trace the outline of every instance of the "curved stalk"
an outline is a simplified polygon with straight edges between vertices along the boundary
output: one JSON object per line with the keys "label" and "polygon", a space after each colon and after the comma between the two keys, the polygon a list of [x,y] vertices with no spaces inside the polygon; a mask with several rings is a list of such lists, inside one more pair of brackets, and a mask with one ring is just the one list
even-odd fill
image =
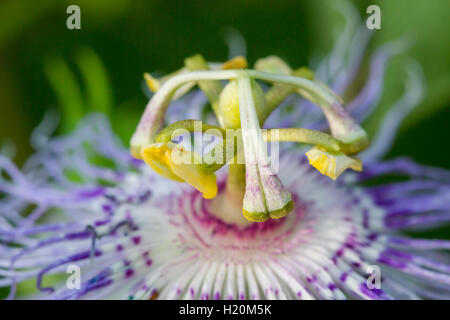
{"label": "curved stalk", "polygon": [[303,143],[307,144],[316,145],[324,148],[329,150],[337,152],[341,150],[340,143],[338,140],[327,134],[322,132],[304,128],[283,128],[279,129],[275,129],[263,130],[263,137],[265,141],[293,142]]}
{"label": "curved stalk", "polygon": [[170,103],[172,97],[176,90],[183,85],[192,81],[211,80],[224,80],[237,77],[239,72],[238,70],[219,70],[215,71],[196,71],[185,74],[178,75],[168,80],[156,93],[148,103],[135,132],[132,137],[130,142],[132,155],[140,159],[140,148],[152,142],[153,139],[156,134],[162,127],[164,123],[164,118],[166,110]]}

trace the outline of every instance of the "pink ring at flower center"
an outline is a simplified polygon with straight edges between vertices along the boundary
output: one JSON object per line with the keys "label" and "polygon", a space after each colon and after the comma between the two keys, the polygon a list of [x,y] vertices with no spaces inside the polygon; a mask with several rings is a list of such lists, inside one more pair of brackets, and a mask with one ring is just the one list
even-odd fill
{"label": "pink ring at flower center", "polygon": [[[298,240],[298,232],[299,226],[305,213],[306,206],[304,206],[294,194],[293,198],[296,204],[294,211],[284,218],[276,220],[270,220],[260,223],[253,223],[249,226],[243,227],[233,224],[227,223],[216,217],[210,210],[212,200],[204,199],[199,191],[191,190],[184,193],[183,197],[179,197],[174,205],[177,211],[182,214],[185,233],[192,233],[192,237],[186,237],[180,234],[186,244],[185,240],[195,238],[196,245],[211,248],[249,250],[266,250],[272,248],[286,248],[289,243],[294,237]],[[219,192],[224,191],[224,182],[219,183]]]}

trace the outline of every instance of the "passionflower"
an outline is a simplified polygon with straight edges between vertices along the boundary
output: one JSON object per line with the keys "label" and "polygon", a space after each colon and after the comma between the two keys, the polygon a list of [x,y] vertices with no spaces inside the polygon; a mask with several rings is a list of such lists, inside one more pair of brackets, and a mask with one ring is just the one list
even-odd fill
{"label": "passionflower", "polygon": [[[37,291],[27,297],[47,299],[96,299],[100,298],[135,299],[448,299],[450,295],[450,265],[445,250],[450,249],[450,241],[407,237],[403,232],[434,227],[449,222],[450,171],[422,166],[406,158],[382,160],[402,119],[421,99],[423,86],[420,71],[415,65],[408,68],[409,79],[405,93],[387,116],[369,147],[365,133],[359,124],[373,109],[382,88],[382,71],[393,51],[390,45],[380,49],[373,60],[369,81],[355,100],[344,106],[337,96],[354,79],[368,35],[363,27],[352,45],[341,43],[337,46],[351,52],[334,51],[317,66],[315,77],[290,74],[272,58],[272,69],[261,70],[261,64],[253,69],[195,70],[173,76],[162,84],[150,101],[131,142],[132,154],[118,142],[103,115],[89,115],[69,135],[47,139],[41,126],[34,134],[33,141],[45,141],[20,171],[6,156],[0,156],[0,286],[10,288],[9,298],[14,297],[21,284],[32,279]],[[220,131],[228,129],[224,123],[233,123],[242,131],[231,138],[223,137],[214,149],[225,154],[223,163],[208,163],[211,153],[197,152],[196,161],[179,167],[167,156],[180,147],[173,139],[174,127],[202,133],[207,129],[194,130],[190,119],[203,119],[208,102],[218,121],[212,125]],[[307,154],[315,167],[334,179],[346,167],[360,170],[355,154],[365,163],[363,172],[345,171],[335,182],[323,176],[307,163],[304,148],[295,148],[291,142],[314,145]],[[196,182],[217,175],[217,196],[209,200]],[[237,88],[238,105],[220,102],[224,80]],[[268,156],[265,141],[283,142],[277,167]],[[408,179],[380,184],[364,182],[391,174],[404,176]],[[178,89],[192,83],[200,87],[177,97],[176,106],[168,107]],[[251,89],[260,80],[273,83],[267,90]],[[243,143],[243,150],[228,145],[230,141]],[[346,64],[339,54],[352,57]],[[265,222],[248,222],[243,214],[247,217]],[[231,161],[243,156],[243,162]],[[176,180],[188,181],[192,187]],[[335,93],[320,83],[326,83]],[[193,151],[183,146],[187,154]]]}

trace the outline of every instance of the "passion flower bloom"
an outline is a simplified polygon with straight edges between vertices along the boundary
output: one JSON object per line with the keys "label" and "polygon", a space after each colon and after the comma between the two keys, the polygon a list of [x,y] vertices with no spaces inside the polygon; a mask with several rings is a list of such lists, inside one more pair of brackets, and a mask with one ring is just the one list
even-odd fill
{"label": "passion flower bloom", "polygon": [[[31,279],[39,292],[32,298],[53,299],[351,299],[450,299],[450,266],[448,258],[449,241],[409,238],[401,231],[436,227],[449,221],[450,171],[422,166],[407,158],[384,161],[382,157],[390,147],[401,120],[421,99],[423,86],[420,71],[415,64],[408,69],[409,79],[405,93],[390,110],[369,147],[364,130],[358,125],[375,108],[383,86],[383,73],[387,59],[400,49],[398,43],[385,45],[375,53],[367,83],[353,101],[344,105],[337,96],[354,80],[370,33],[363,27],[348,46],[348,33],[343,37],[333,52],[319,64],[315,76],[305,68],[293,70],[278,57],[259,60],[253,70],[242,70],[242,59],[221,65],[207,63],[199,56],[187,60],[184,69],[161,80],[146,76],[155,93],[131,142],[131,154],[115,137],[106,118],[96,113],[86,117],[72,134],[49,139],[46,125],[39,127],[31,138],[38,150],[20,171],[5,155],[0,157],[1,178],[0,185],[0,287],[10,287],[9,298],[14,298],[19,284]],[[190,163],[178,166],[171,153],[185,149],[169,139],[177,128],[197,133],[186,119],[201,119],[220,131],[226,128],[243,129],[232,141],[243,138],[244,163],[218,164]],[[312,150],[295,148],[291,143],[283,145],[277,171],[268,157],[263,140],[289,141],[313,144]],[[392,174],[405,178],[384,184],[366,184],[368,180]],[[75,267],[80,269],[79,287],[66,281]],[[274,83],[263,92],[255,78]],[[204,110],[208,99],[218,122]],[[226,162],[241,155],[233,148]],[[187,151],[194,158],[203,157],[202,152]],[[218,79],[232,80],[224,89]],[[230,151],[223,139],[221,150]],[[265,127],[280,130],[262,131],[263,122]],[[327,84],[335,93],[314,79]],[[349,56],[348,63],[344,63],[343,55]],[[193,89],[193,82],[203,91]],[[303,100],[298,92],[311,101]]]}

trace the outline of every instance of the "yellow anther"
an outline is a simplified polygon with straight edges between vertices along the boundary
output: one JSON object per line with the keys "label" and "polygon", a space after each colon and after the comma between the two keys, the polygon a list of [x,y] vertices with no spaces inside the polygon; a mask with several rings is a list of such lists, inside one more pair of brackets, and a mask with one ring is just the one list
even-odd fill
{"label": "yellow anther", "polygon": [[153,170],[162,176],[180,182],[186,182],[198,190],[203,193],[203,197],[207,199],[214,198],[217,194],[216,176],[213,174],[205,174],[197,163],[201,163],[200,155],[193,151],[189,151],[179,145],[170,142],[168,143],[157,143],[149,145],[141,149],[141,157]]}
{"label": "yellow anther", "polygon": [[245,58],[241,56],[237,56],[227,61],[222,64],[221,69],[225,70],[230,69],[243,69],[248,67],[248,63],[246,59]]}
{"label": "yellow anther", "polygon": [[318,147],[314,147],[306,153],[310,164],[315,168],[322,174],[327,176],[335,180],[345,169],[350,168],[356,171],[362,171],[362,163],[359,159],[348,157],[345,153],[341,152],[332,152]]}
{"label": "yellow anther", "polygon": [[152,92],[155,92],[159,90],[161,85],[159,80],[155,78],[148,73],[144,73],[144,78],[146,82],[147,85]]}

